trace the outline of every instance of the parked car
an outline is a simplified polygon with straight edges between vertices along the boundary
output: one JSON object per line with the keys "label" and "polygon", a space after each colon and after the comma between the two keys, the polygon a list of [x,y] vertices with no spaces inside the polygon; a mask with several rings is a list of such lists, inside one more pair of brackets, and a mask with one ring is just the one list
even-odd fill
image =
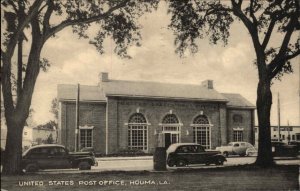
{"label": "parked car", "polygon": [[223,165],[224,161],[227,161],[226,158],[217,151],[205,151],[204,146],[203,148],[200,144],[192,143],[177,143],[170,145],[168,149],[167,150],[167,162],[168,166],[172,167],[176,165],[177,166],[181,167],[182,166],[186,166],[190,164],[204,164],[208,165],[210,164]]}
{"label": "parked car", "polygon": [[287,144],[291,145],[295,145],[299,154],[300,151],[300,141],[291,141]]}
{"label": "parked car", "polygon": [[257,156],[258,152],[256,148],[254,147],[251,147],[247,148],[246,152],[246,156]]}
{"label": "parked car", "polygon": [[278,157],[283,157],[281,156],[290,157],[296,157],[298,153],[298,149],[297,145],[292,144],[288,144],[280,141],[273,141],[271,142],[272,146],[272,152],[273,156]]}
{"label": "parked car", "polygon": [[253,147],[254,146],[247,142],[231,142],[226,146],[217,147],[216,150],[220,151],[224,156],[228,157],[230,155],[236,155],[245,156],[246,154],[246,150],[251,147]]}
{"label": "parked car", "polygon": [[[296,144],[298,143],[291,142],[288,144],[285,143],[280,141],[273,141],[271,142],[272,148],[272,155],[275,157],[281,157],[283,156],[290,157],[288,156],[293,157],[297,156],[297,153],[299,153],[299,145]],[[258,151],[257,150],[256,148],[252,147],[251,147],[246,150],[246,155],[249,156],[257,156]]]}
{"label": "parked car", "polygon": [[34,146],[25,151],[22,156],[21,166],[26,172],[30,172],[37,171],[40,169],[61,169],[78,168],[81,170],[87,170],[91,169],[91,166],[97,166],[98,164],[95,159],[94,152],[69,152],[64,146],[56,144],[46,144],[42,145]]}

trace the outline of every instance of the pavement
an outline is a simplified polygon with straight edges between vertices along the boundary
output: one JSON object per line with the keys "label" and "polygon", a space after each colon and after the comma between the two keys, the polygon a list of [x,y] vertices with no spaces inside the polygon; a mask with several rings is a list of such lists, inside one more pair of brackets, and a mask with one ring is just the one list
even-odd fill
{"label": "pavement", "polygon": [[133,157],[101,157],[95,159],[98,161],[109,161],[124,160],[153,160],[153,156],[137,156]]}
{"label": "pavement", "polygon": [[[41,170],[36,173],[41,174],[49,174],[72,173],[87,173],[100,172],[123,171],[144,171],[155,172],[153,169],[154,166],[153,161],[153,156],[142,156],[140,157],[106,157],[96,158],[97,162],[98,162],[98,166],[93,166],[91,170],[87,170],[69,169],[61,169]],[[227,162],[225,162],[223,166],[209,165],[208,166],[204,165],[190,165],[187,167],[167,167],[167,172],[172,171],[178,169],[185,169],[183,168],[191,169],[200,169],[221,168],[225,167],[243,165],[255,163],[256,157],[244,157],[232,156],[227,158]],[[300,158],[290,157],[276,157],[275,162],[281,165],[300,165]]]}

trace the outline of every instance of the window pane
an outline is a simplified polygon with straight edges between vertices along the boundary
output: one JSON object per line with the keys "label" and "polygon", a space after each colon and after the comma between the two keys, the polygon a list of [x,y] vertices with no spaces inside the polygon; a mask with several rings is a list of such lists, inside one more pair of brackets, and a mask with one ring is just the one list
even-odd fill
{"label": "window pane", "polygon": [[92,147],[92,129],[80,129],[80,144],[81,148]]}
{"label": "window pane", "polygon": [[203,146],[204,148],[209,149],[210,147],[210,127],[194,127],[193,131],[194,137],[193,135],[193,140],[194,142],[199,144]]}
{"label": "window pane", "polygon": [[131,116],[129,120],[128,131],[128,148],[130,149],[147,150],[147,125],[145,117],[142,114],[138,113],[137,113],[132,116]]}

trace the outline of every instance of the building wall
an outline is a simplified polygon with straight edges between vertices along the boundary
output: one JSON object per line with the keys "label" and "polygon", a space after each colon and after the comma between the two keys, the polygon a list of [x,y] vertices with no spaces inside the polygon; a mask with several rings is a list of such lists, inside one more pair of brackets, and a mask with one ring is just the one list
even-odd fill
{"label": "building wall", "polygon": [[183,101],[170,101],[160,100],[138,99],[114,98],[108,98],[108,118],[109,140],[114,140],[113,143],[109,143],[109,152],[115,152],[119,149],[126,149],[128,145],[128,128],[127,124],[131,115],[138,112],[143,114],[146,118],[148,123],[151,123],[148,127],[148,151],[153,153],[158,141],[155,132],[159,133],[162,127],[158,124],[162,123],[163,117],[167,114],[171,112],[177,116],[179,120],[183,125],[181,128],[181,142],[193,142],[193,127],[191,127],[194,118],[199,115],[203,110],[203,114],[207,116],[210,122],[213,126],[211,128],[211,137],[212,149],[220,145],[222,140],[226,140],[226,134],[221,134],[221,129],[226,128],[226,117],[225,104],[201,102]]}
{"label": "building wall", "polygon": [[[228,124],[227,128],[228,136],[228,141],[226,142],[230,142],[234,141],[233,132],[235,128],[242,128],[243,130],[243,141],[250,142],[248,143],[254,144],[254,123],[253,110],[239,109],[232,109],[228,108],[227,111],[227,124]],[[234,118],[235,115],[240,115],[242,118],[242,122],[235,122],[233,118]]]}
{"label": "building wall", "polygon": [[[82,103],[81,101],[79,109],[79,126],[94,126],[93,131],[93,147],[96,152],[105,153],[105,135],[106,117],[105,113],[106,113],[106,103]],[[75,102],[61,102],[61,115],[59,124],[62,126],[58,128],[61,130],[60,143],[64,145],[71,151],[75,151],[75,131],[76,111],[76,107]]]}
{"label": "building wall", "polygon": [[[80,103],[80,126],[94,126],[93,133],[93,147],[96,153],[114,153],[128,148],[128,123],[131,116],[136,113],[140,113],[144,115],[148,124],[148,152],[153,153],[159,142],[159,134],[162,130],[161,124],[165,115],[171,113],[177,116],[181,125],[181,142],[193,142],[193,128],[191,125],[195,117],[201,114],[206,115],[211,125],[211,150],[220,145],[224,145],[233,140],[233,130],[237,125],[232,120],[233,114],[239,114],[243,116],[243,123],[238,125],[244,128],[244,141],[252,143],[253,137],[253,131],[252,127],[254,123],[252,114],[253,110],[231,109],[226,108],[226,103],[191,101],[178,101],[151,99],[116,97],[108,97],[107,103]],[[61,110],[60,123],[60,143],[64,145],[72,151],[74,151],[75,139],[75,102],[62,102],[60,106]]]}
{"label": "building wall", "polygon": [[[282,142],[288,143],[289,141],[288,137],[290,137],[290,141],[300,141],[300,126],[281,126],[280,137]],[[276,141],[278,141],[279,134],[277,126],[271,126],[271,140]],[[256,125],[255,130],[255,140],[257,144],[258,142],[258,128]]]}

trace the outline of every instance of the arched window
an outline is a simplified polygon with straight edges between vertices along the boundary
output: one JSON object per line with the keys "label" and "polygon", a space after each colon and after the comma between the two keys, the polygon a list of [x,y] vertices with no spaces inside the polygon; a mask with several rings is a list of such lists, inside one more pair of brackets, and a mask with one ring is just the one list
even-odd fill
{"label": "arched window", "polygon": [[163,119],[162,123],[165,124],[175,124],[179,123],[178,119],[175,114],[167,114]]}
{"label": "arched window", "polygon": [[146,119],[143,114],[139,113],[135,113],[129,118],[128,129],[128,148],[131,149],[138,150],[142,150],[146,151],[147,150],[148,134],[147,122]]}
{"label": "arched window", "polygon": [[211,145],[210,134],[210,126],[209,121],[207,117],[208,116],[202,115],[198,115],[193,121],[193,125],[192,123],[193,129],[193,140],[194,142],[199,144],[206,148],[206,149],[210,149]]}
{"label": "arched window", "polygon": [[193,124],[209,124],[209,122],[206,116],[204,115],[201,115],[197,116],[194,120]]}

